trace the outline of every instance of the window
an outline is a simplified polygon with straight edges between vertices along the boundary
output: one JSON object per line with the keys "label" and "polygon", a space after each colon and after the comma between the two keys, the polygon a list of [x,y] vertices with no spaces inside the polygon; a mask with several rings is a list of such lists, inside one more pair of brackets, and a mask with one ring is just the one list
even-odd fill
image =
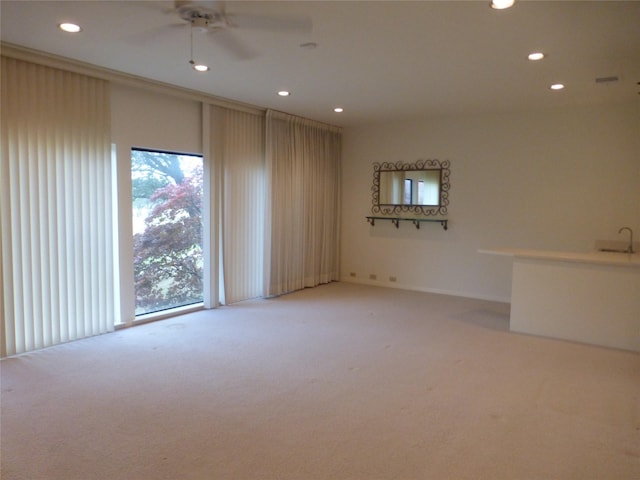
{"label": "window", "polygon": [[203,156],[138,149],[133,149],[131,157],[132,165],[132,196],[135,302],[135,316],[202,302],[203,298],[202,204],[203,192]]}
{"label": "window", "polygon": [[412,201],[413,193],[413,180],[411,179],[405,179],[404,182],[404,204],[409,205],[413,203]]}
{"label": "window", "polygon": [[418,189],[417,196],[418,194],[417,203],[419,205],[423,205],[424,203],[424,181],[419,179],[418,184]]}

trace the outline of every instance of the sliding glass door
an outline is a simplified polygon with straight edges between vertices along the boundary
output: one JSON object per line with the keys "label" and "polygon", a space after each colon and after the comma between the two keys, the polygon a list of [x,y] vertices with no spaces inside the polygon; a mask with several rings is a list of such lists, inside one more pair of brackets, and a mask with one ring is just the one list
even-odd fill
{"label": "sliding glass door", "polygon": [[135,297],[135,310],[136,316],[203,302],[202,200],[203,196],[203,156],[138,149],[133,149],[131,154],[133,234]]}

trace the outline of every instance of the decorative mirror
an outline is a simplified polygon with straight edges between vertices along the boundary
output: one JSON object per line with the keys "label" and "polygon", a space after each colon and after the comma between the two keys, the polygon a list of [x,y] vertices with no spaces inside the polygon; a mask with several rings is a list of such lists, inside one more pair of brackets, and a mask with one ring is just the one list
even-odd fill
{"label": "decorative mirror", "polygon": [[374,163],[374,174],[372,190],[372,212],[380,214],[397,214],[401,212],[409,212],[428,216],[435,215],[447,215],[447,210],[450,172],[449,167],[450,161],[428,160],[420,160],[414,163],[409,164],[401,162],[393,163],[388,162]]}

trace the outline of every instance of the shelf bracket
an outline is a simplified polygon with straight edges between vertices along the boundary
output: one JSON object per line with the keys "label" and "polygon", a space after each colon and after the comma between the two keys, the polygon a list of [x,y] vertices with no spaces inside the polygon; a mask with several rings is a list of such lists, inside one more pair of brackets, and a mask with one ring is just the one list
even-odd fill
{"label": "shelf bracket", "polygon": [[368,222],[371,226],[375,226],[375,220],[390,220],[397,229],[401,221],[411,221],[417,230],[421,229],[421,223],[427,222],[440,223],[444,230],[448,229],[448,219],[435,219],[413,218],[389,217],[381,217],[367,216],[366,218]]}

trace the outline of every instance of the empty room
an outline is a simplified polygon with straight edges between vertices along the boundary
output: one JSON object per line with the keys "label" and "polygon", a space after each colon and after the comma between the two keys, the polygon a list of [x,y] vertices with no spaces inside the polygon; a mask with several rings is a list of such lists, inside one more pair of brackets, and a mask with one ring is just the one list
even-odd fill
{"label": "empty room", "polygon": [[0,289],[0,475],[3,480],[169,479],[638,480],[640,472],[640,2],[630,1],[56,1],[0,1],[1,38]]}

